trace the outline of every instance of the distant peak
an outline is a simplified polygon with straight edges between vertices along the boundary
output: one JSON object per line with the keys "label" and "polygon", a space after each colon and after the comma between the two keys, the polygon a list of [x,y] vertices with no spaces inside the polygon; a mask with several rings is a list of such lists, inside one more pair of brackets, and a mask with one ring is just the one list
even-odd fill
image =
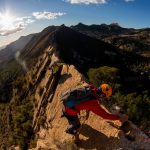
{"label": "distant peak", "polygon": [[111,23],[110,26],[116,26],[120,27],[121,26],[117,23]]}
{"label": "distant peak", "polygon": [[86,25],[80,22],[76,25]]}
{"label": "distant peak", "polygon": [[81,23],[79,23],[75,26],[79,26],[82,27],[89,26],[87,25],[86,25],[80,22]]}
{"label": "distant peak", "polygon": [[61,27],[65,27],[65,24],[62,24]]}

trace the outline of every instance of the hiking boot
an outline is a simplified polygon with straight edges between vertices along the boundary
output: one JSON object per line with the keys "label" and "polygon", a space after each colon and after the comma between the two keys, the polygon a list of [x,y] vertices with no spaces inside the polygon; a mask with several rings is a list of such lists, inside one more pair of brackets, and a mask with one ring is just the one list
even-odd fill
{"label": "hiking boot", "polygon": [[73,135],[77,133],[77,130],[71,130],[69,127],[68,130],[67,128],[65,132],[69,134],[72,134]]}
{"label": "hiking boot", "polygon": [[131,129],[130,124],[127,120],[126,122],[124,122],[120,128],[123,132],[124,130],[124,133],[128,133]]}
{"label": "hiking boot", "polygon": [[77,133],[77,129],[82,125],[80,124],[76,124],[78,125],[72,125],[68,128],[66,129],[66,133],[72,134],[76,134]]}

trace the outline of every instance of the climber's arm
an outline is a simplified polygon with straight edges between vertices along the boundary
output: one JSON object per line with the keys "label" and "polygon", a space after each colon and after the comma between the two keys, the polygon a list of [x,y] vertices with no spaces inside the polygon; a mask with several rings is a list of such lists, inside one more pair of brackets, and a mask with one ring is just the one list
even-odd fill
{"label": "climber's arm", "polygon": [[97,101],[97,104],[95,103],[96,104],[95,107],[93,107],[91,111],[98,115],[104,119],[113,120],[120,120],[120,117],[117,115],[112,114],[105,111],[98,103]]}

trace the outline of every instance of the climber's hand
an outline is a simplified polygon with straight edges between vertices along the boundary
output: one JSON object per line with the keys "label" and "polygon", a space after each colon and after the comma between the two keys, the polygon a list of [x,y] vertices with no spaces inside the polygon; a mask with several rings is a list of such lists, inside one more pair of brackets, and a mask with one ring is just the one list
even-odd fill
{"label": "climber's hand", "polygon": [[84,87],[88,87],[90,85],[84,81],[82,81],[82,86]]}
{"label": "climber's hand", "polygon": [[119,120],[120,120],[121,123],[123,123],[127,121],[128,120],[128,116],[125,114],[123,115],[121,115]]}

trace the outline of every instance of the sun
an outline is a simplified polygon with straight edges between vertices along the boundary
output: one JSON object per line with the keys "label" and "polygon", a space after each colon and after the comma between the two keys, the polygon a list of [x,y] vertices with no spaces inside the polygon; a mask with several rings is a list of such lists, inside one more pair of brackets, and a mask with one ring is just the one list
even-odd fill
{"label": "sun", "polygon": [[10,15],[6,13],[7,14],[1,14],[0,17],[0,25],[6,28],[10,28],[13,27],[14,18]]}

